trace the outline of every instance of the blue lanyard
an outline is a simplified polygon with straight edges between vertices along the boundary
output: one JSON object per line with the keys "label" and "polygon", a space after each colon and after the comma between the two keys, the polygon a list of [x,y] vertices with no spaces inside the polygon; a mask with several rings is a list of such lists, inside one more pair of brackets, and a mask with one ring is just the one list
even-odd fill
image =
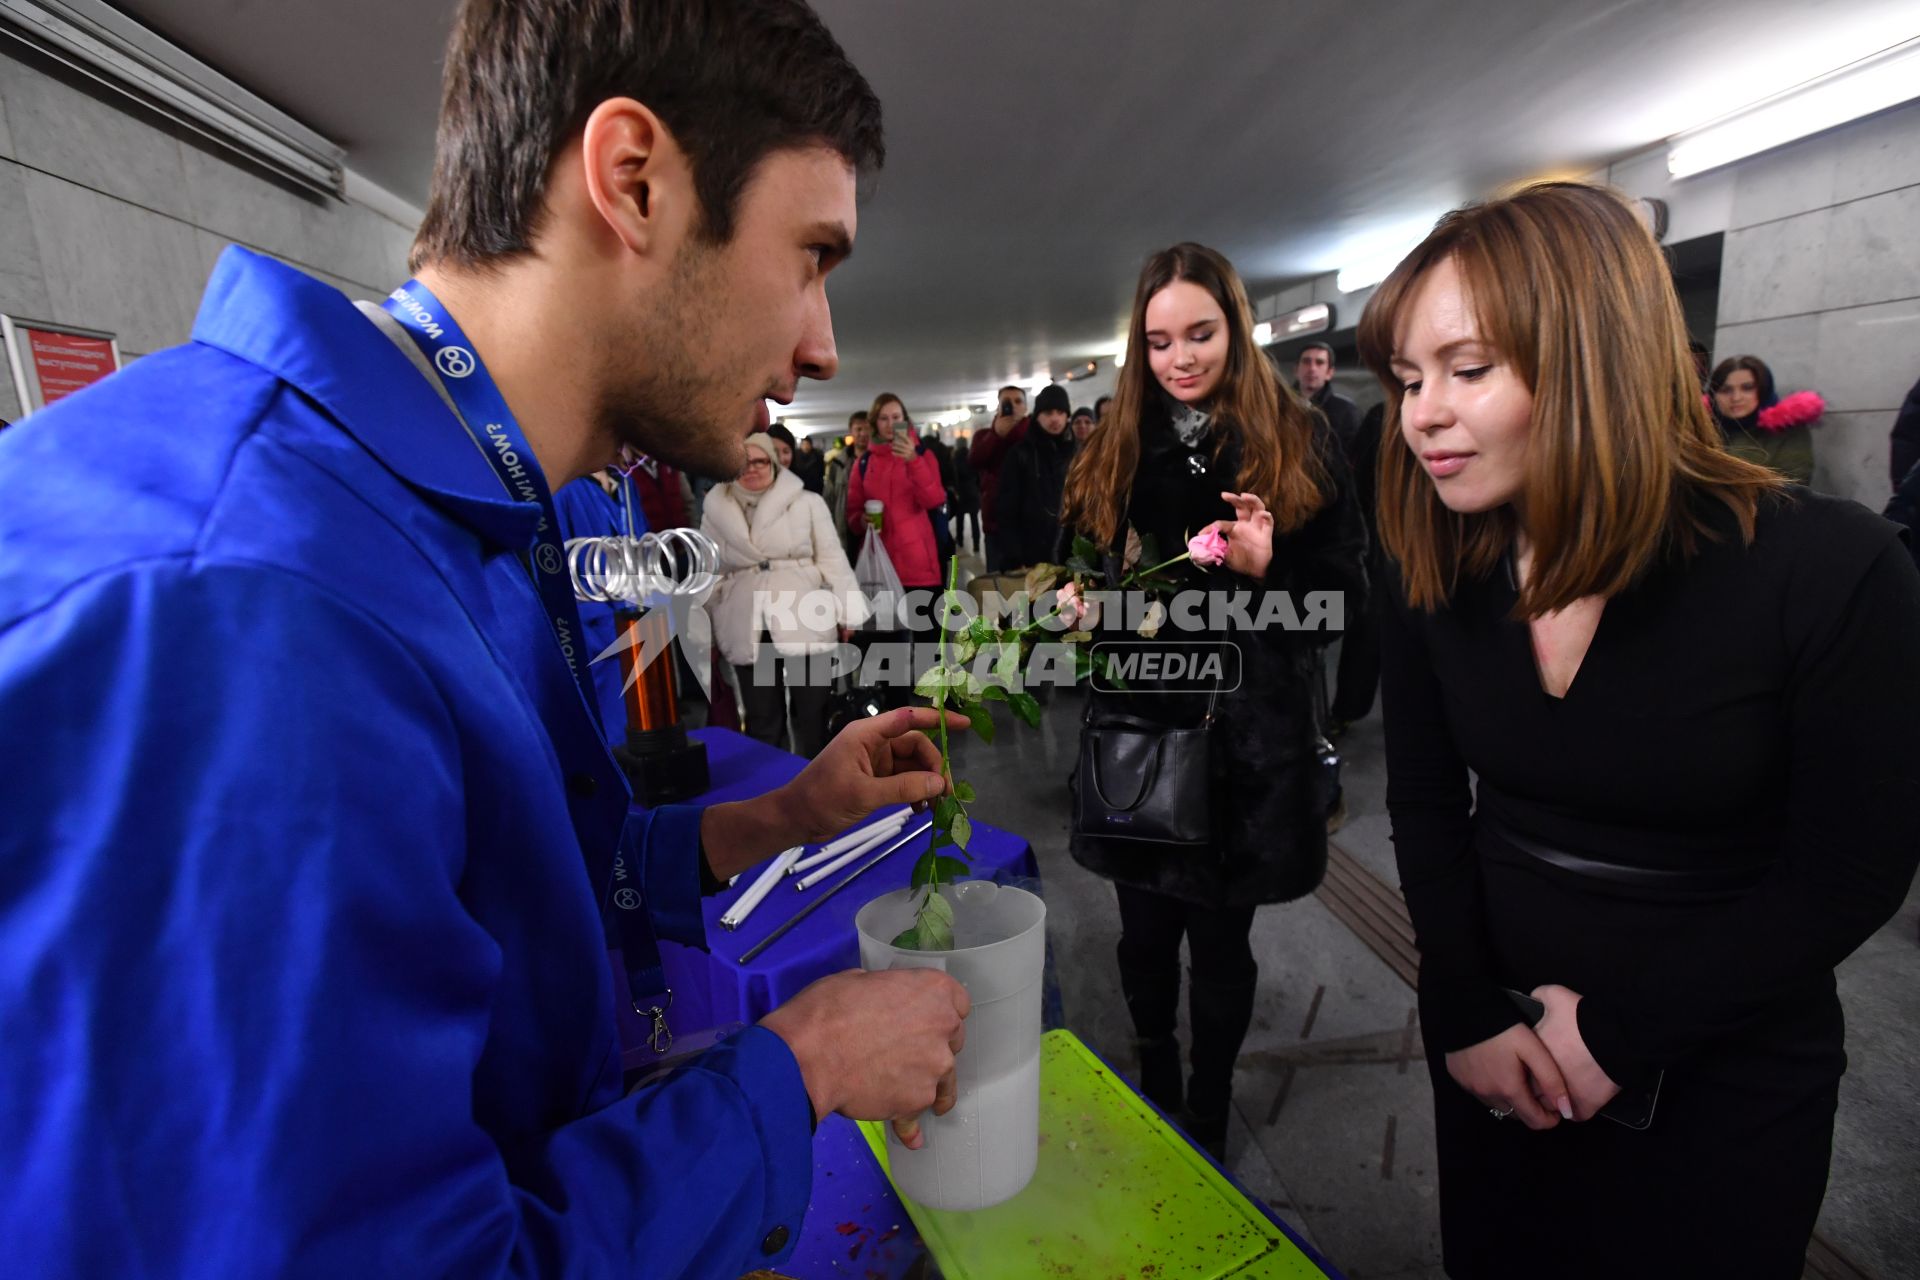
{"label": "blue lanyard", "polygon": [[511,497],[539,507],[542,518],[527,569],[548,614],[554,635],[597,727],[599,714],[583,640],[583,633],[551,493],[536,459],[503,396],[456,321],[425,286],[414,279],[395,289],[383,307],[404,327],[438,373],[466,426]]}
{"label": "blue lanyard", "polygon": [[[383,308],[400,323],[438,373],[464,424],[511,497],[538,506],[541,516],[535,545],[526,566],[549,617],[551,628],[596,732],[604,736],[583,642],[584,636],[550,488],[509,406],[457,322],[426,286],[412,279],[393,291]],[[671,999],[650,919],[629,878],[626,831],[616,855],[613,901],[623,937],[622,951],[635,1011],[654,1020],[649,1045],[661,1053],[672,1042],[664,1018]]]}

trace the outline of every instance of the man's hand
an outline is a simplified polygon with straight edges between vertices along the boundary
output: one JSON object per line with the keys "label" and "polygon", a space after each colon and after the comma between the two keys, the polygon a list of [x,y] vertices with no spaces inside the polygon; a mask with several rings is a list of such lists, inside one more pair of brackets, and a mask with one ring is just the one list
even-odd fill
{"label": "man's hand", "polygon": [[997,416],[992,420],[991,427],[997,436],[1005,437],[1020,420],[1021,415],[1015,413]]}
{"label": "man's hand", "polygon": [[1564,986],[1544,985],[1529,993],[1545,1005],[1547,1012],[1535,1029],[1539,1038],[1552,1055],[1565,1081],[1576,1120],[1589,1120],[1620,1092],[1620,1088],[1596,1062],[1579,1033],[1576,1009],[1582,997]]}
{"label": "man's hand", "polygon": [[918,1116],[930,1107],[937,1116],[953,1108],[955,1097],[954,1059],[965,1043],[964,1021],[971,1008],[966,988],[941,971],[925,969],[905,969],[882,972],[847,971],[818,980],[760,1022],[782,1038],[794,1053],[816,1115],[838,1112],[854,1119],[891,1119],[896,1133],[911,1150],[923,1145]]}
{"label": "man's hand", "polygon": [[[821,841],[839,833],[881,807],[905,803],[921,809],[951,786],[941,774],[938,749],[924,731],[939,724],[936,710],[908,707],[860,720],[844,728],[792,782],[757,798],[709,806],[702,815],[701,842],[714,876],[724,881],[792,845]],[[963,730],[971,723],[965,716],[947,712],[949,731]]]}
{"label": "man's hand", "polygon": [[[823,840],[839,833],[881,807],[905,803],[921,809],[951,786],[941,774],[939,749],[925,731],[937,727],[940,713],[926,706],[894,710],[853,722],[843,729],[795,779],[772,794],[793,831],[788,844]],[[947,711],[946,720],[949,732],[963,730],[971,724],[967,717]]]}
{"label": "man's hand", "polygon": [[1222,493],[1221,497],[1234,508],[1235,520],[1218,522],[1215,526],[1228,543],[1225,568],[1257,580],[1265,579],[1271,561],[1274,520],[1260,496],[1250,493]]}
{"label": "man's hand", "polygon": [[1510,1113],[1535,1130],[1553,1129],[1563,1117],[1572,1118],[1567,1088],[1555,1059],[1532,1029],[1518,1023],[1499,1034],[1466,1049],[1445,1054],[1446,1067],[1455,1082],[1492,1111]]}

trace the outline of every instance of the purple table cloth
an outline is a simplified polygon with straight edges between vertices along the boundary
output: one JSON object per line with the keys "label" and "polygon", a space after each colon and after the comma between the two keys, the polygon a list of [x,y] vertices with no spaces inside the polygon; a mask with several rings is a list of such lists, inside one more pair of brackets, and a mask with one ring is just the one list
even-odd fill
{"label": "purple table cloth", "polygon": [[[845,877],[851,867],[804,892],[794,890],[794,877],[776,886],[738,931],[723,929],[719,917],[752,884],[764,864],[748,870],[731,887],[703,901],[709,953],[663,940],[660,945],[667,982],[674,995],[670,1023],[679,1037],[714,1028],[752,1024],[820,977],[859,965],[853,916],[870,899],[909,883],[914,862],[927,845],[924,836],[887,857],[748,964],[740,964],[739,956]],[[754,797],[790,781],[806,765],[803,759],[726,729],[695,730],[692,736],[708,745],[711,789],[688,803],[705,805]],[[1039,869],[1026,839],[976,820],[971,845],[974,877],[1035,887]],[[615,952],[612,959],[623,1046],[642,1044],[647,1030],[630,1008],[625,973]],[[643,1055],[629,1052],[628,1066],[637,1065]]]}

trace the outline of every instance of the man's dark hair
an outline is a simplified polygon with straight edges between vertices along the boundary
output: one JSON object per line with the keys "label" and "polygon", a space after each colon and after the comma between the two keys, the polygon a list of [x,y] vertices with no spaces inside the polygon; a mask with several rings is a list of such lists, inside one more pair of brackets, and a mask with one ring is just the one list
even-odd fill
{"label": "man's dark hair", "polygon": [[998,395],[1003,397],[1009,392],[1015,393],[1024,399],[1026,393],[1024,388],[1014,384],[1007,384],[999,389]]}
{"label": "man's dark hair", "polygon": [[1109,395],[1102,395],[1096,399],[1094,406],[1094,413],[1097,420],[1100,415],[1102,408],[1113,401],[1113,396]]}
{"label": "man's dark hair", "polygon": [[863,409],[852,412],[850,415],[847,424],[849,428],[858,423],[869,421],[869,414],[867,410]]}
{"label": "man's dark hair", "polygon": [[1316,341],[1305,344],[1296,355],[1296,361],[1308,351],[1316,350],[1325,351],[1330,366],[1337,364],[1333,349],[1328,343],[1321,341]]}
{"label": "man's dark hair", "polygon": [[442,260],[472,267],[528,252],[538,228],[553,160],[602,101],[630,96],[658,114],[690,159],[700,208],[699,231],[714,244],[731,240],[739,196],[761,160],[777,150],[821,145],[842,155],[860,174],[878,170],[885,158],[880,105],[870,86],[804,0],[462,0],[448,43],[430,200],[410,258],[411,269]]}

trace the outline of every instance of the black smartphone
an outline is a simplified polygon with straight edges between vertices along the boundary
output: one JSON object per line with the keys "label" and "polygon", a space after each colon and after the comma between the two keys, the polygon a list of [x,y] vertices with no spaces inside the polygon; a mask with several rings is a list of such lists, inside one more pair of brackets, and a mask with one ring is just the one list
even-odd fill
{"label": "black smartphone", "polygon": [[[1634,1130],[1644,1130],[1650,1127],[1664,1077],[1664,1069],[1655,1074],[1651,1087],[1624,1089],[1598,1112],[1599,1116]],[[1529,1027],[1537,1027],[1547,1011],[1543,1003],[1530,995],[1511,989],[1502,989],[1520,1011]]]}
{"label": "black smartphone", "polygon": [[1000,402],[999,409],[999,417],[1011,417],[1013,413],[1013,406],[1010,399],[1004,399]]}

